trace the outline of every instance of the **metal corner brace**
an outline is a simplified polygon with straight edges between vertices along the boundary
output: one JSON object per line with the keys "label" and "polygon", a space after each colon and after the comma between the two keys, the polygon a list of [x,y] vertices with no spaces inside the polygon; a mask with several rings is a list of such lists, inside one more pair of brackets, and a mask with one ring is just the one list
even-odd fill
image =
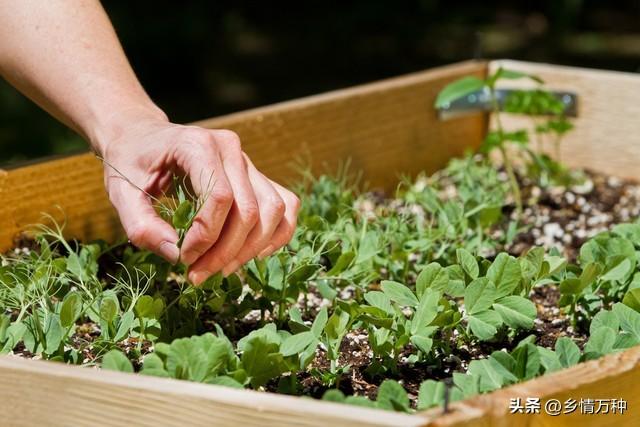
{"label": "metal corner brace", "polygon": [[[493,104],[490,91],[487,89],[481,89],[458,99],[438,109],[438,118],[441,120],[447,120],[459,117],[485,112],[489,112],[493,110]],[[557,97],[565,106],[564,115],[571,117],[577,117],[578,113],[578,95],[572,92],[556,91],[550,91],[550,93]],[[513,93],[517,91],[513,89],[495,89],[496,100],[501,111],[503,110],[506,99]]]}

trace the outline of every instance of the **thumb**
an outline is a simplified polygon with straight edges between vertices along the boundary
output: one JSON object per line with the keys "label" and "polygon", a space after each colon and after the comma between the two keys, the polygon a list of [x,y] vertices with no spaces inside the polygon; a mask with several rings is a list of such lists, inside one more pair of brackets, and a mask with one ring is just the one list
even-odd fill
{"label": "thumb", "polygon": [[179,250],[177,246],[178,236],[175,230],[166,222],[159,217],[152,205],[148,195],[128,182],[123,181],[112,184],[109,193],[110,199],[117,211],[122,225],[129,239],[135,246],[152,251],[172,263],[176,263],[179,258]]}

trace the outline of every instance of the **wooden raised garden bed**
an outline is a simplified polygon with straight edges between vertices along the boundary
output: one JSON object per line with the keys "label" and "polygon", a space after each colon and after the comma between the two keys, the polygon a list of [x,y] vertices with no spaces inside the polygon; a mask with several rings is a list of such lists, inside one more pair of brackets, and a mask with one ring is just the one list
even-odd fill
{"label": "wooden raised garden bed", "polygon": [[[467,147],[478,147],[488,129],[488,117],[478,114],[447,121],[439,121],[432,102],[444,85],[462,76],[475,75],[482,78],[501,63],[510,69],[531,72],[543,78],[549,88],[574,92],[579,96],[579,113],[574,130],[562,145],[562,158],[569,166],[582,167],[625,178],[640,179],[640,103],[640,76],[510,61],[463,63],[199,122],[204,127],[234,129],[242,139],[244,149],[265,174],[284,183],[293,177],[287,165],[297,156],[312,160],[313,166],[335,168],[339,162],[350,157],[354,170],[361,170],[372,187],[394,188],[400,175],[436,170]],[[10,357],[0,357],[0,406],[4,425],[199,425],[408,425],[458,426],[521,425],[637,425],[640,421],[640,346],[484,395],[451,404],[447,413],[434,409],[410,415],[314,400],[181,381],[77,367]],[[11,249],[15,235],[46,212],[59,219],[65,213],[67,236],[83,240],[100,239],[111,240],[122,234],[117,218],[104,193],[101,164],[92,154],[82,154],[0,171],[0,253]],[[554,417],[543,414],[509,414],[509,400],[516,397],[550,399],[625,399],[628,405],[624,414],[581,415],[577,412]],[[517,124],[518,118],[506,117],[505,126]]]}

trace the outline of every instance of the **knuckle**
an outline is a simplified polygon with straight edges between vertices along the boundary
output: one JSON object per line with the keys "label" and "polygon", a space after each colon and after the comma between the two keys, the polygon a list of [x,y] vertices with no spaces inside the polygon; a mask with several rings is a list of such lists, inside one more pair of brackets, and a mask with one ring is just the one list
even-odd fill
{"label": "knuckle", "polygon": [[232,191],[228,188],[221,188],[213,192],[210,196],[214,204],[226,206],[231,204],[233,201],[233,195]]}
{"label": "knuckle", "polygon": [[290,203],[294,212],[298,212],[301,206],[301,202],[299,198],[299,197],[292,193],[291,194],[290,199]]}
{"label": "knuckle", "polygon": [[258,222],[259,218],[259,209],[256,201],[250,201],[252,202],[247,202],[240,206],[239,207],[240,212],[244,222],[248,225],[253,226]]}
{"label": "knuckle", "polygon": [[209,144],[211,140],[209,132],[203,129],[195,127],[187,127],[182,131],[181,138],[184,143],[190,144],[194,146],[199,146]]}
{"label": "knuckle", "polygon": [[222,130],[217,130],[215,134],[217,138],[218,138],[226,144],[230,145],[234,148],[241,149],[241,143],[239,135],[235,132],[231,130],[225,129],[220,129]]}
{"label": "knuckle", "polygon": [[268,200],[268,204],[272,210],[274,214],[274,216],[281,217],[283,216],[286,209],[286,205],[284,201],[280,196],[276,195],[275,195]]}

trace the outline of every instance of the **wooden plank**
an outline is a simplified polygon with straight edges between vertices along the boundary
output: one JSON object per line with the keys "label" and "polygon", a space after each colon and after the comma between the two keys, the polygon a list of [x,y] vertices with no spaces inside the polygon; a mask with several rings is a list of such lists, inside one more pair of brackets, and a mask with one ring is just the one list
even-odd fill
{"label": "wooden plank", "polygon": [[[616,353],[532,380],[451,405],[452,413],[441,416],[441,409],[426,411],[417,415],[428,417],[427,427],[497,426],[514,427],[560,426],[593,427],[599,426],[640,425],[640,346],[622,352]],[[510,414],[509,409],[510,398],[520,397],[524,403],[527,397],[540,398],[542,406],[549,400],[555,399],[564,404],[569,398],[578,401],[582,399],[623,399],[627,401],[627,410],[622,414],[581,414],[579,407],[575,412],[554,416],[549,415],[542,409],[540,414]]]}
{"label": "wooden plank", "polygon": [[[233,129],[241,136],[244,149],[263,172],[274,179],[283,182],[291,181],[297,174],[289,165],[297,157],[308,158],[316,172],[325,164],[332,169],[350,157],[354,171],[361,171],[372,186],[394,188],[399,174],[414,174],[422,170],[432,171],[442,166],[452,156],[462,153],[465,147],[478,145],[485,131],[486,121],[482,115],[445,122],[437,121],[432,105],[437,93],[448,81],[470,74],[484,76],[486,69],[486,62],[467,62],[405,76],[203,121],[196,123],[205,127]],[[121,231],[117,218],[106,197],[100,163],[90,154],[84,154],[0,172],[0,252],[10,248],[15,235],[26,226],[40,221],[42,212],[46,212],[61,220],[64,214],[67,218],[67,235],[85,240],[100,238],[112,241]]]}
{"label": "wooden plank", "polygon": [[[442,415],[440,409],[426,411],[419,414],[432,420],[427,425],[436,427],[491,426],[577,426],[640,425],[640,346],[626,351],[611,355],[485,395],[452,404],[452,413]],[[572,120],[576,127],[563,142],[561,153],[562,161],[572,167],[586,168],[625,178],[640,179],[640,171],[637,166],[640,161],[640,147],[638,136],[640,132],[640,108],[635,95],[640,92],[640,75],[506,60],[489,62],[489,71],[493,72],[500,66],[537,75],[544,79],[546,87],[553,90],[572,91],[579,95],[579,117]],[[578,412],[553,417],[546,414],[534,415],[509,415],[509,399],[518,397],[540,397],[543,403],[552,398],[564,402],[569,399],[591,398],[595,399],[618,398],[627,400],[629,408],[624,415],[582,415]],[[503,114],[502,124],[506,129],[531,128],[531,119]],[[534,86],[528,82],[510,81],[500,87],[527,88]]]}
{"label": "wooden plank", "polygon": [[[437,409],[410,416],[262,393],[224,389],[213,386],[138,376],[134,382],[128,375],[34,361],[0,358],[0,397],[7,418],[26,424],[66,425],[86,420],[88,424],[118,425],[123,423],[181,425],[186,421],[195,425],[236,425],[240,422],[249,425],[396,425],[465,426],[634,425],[640,421],[640,348],[635,348],[495,392],[453,404],[451,413],[444,415]],[[245,143],[245,148],[268,173],[282,171],[281,160],[310,149],[315,158],[315,165],[346,157],[342,144],[325,151],[321,143],[326,135],[354,149],[354,165],[368,171],[374,183],[386,184],[399,171],[413,171],[412,167],[430,166],[427,152],[417,154],[428,158],[417,161],[392,148],[386,153],[378,153],[363,142],[369,128],[375,142],[378,131],[410,152],[418,141],[410,135],[422,135],[422,122],[401,126],[411,131],[395,139],[391,122],[382,121],[383,115],[398,111],[409,114],[397,105],[388,111],[376,104],[392,93],[392,99],[409,86],[413,91],[469,73],[470,63],[442,75],[440,70],[347,90],[203,122],[209,127],[230,127],[239,132]],[[639,155],[632,132],[637,129],[630,116],[614,123],[608,91],[618,100],[619,111],[631,111],[637,108],[625,90],[637,90],[637,76],[577,69],[575,79],[571,78],[570,70],[560,67],[509,62],[504,66],[540,74],[555,88],[579,91],[582,101],[577,134],[583,126],[589,126],[588,118],[598,121],[589,131],[567,140],[562,155],[571,164],[629,177],[639,177],[630,166]],[[85,228],[74,230],[81,236],[107,236],[110,231],[102,222],[106,217],[115,225],[113,214],[107,214],[95,195],[101,184],[100,166],[89,155],[54,161],[43,166],[31,166],[0,174],[0,200],[20,201],[19,194],[25,196],[60,197],[61,191],[70,193],[64,201],[74,214],[70,221],[80,220]],[[508,415],[508,402],[511,397],[538,397],[542,399],[619,398],[628,400],[629,408],[625,416],[575,414],[550,417],[543,415]],[[22,219],[30,213],[14,209],[15,217],[0,209],[0,233],[13,220]],[[428,140],[435,143],[456,132],[437,122],[432,122],[438,137]],[[470,133],[472,140],[485,121],[477,116],[472,125],[458,121],[447,122],[453,126],[479,126]],[[334,117],[334,126],[313,122],[313,111],[321,118]],[[85,212],[72,204],[73,200],[85,200],[77,204],[90,207]],[[340,120],[347,113],[358,126],[351,129],[352,122]],[[616,136],[605,151],[601,145],[612,135]],[[368,124],[367,109],[379,120]],[[408,102],[417,102],[410,93],[405,93]],[[429,99],[422,107],[426,111],[432,103]],[[388,144],[378,143],[373,148],[386,148]],[[338,113],[331,117],[329,105]],[[513,118],[508,118],[507,125],[516,124]],[[76,192],[75,187],[83,188],[86,193]],[[291,177],[287,172],[282,172],[281,178]],[[349,99],[362,99],[354,105]],[[453,152],[461,146],[447,147]],[[259,144],[271,144],[268,150]]]}
{"label": "wooden plank", "polygon": [[[575,127],[562,142],[560,159],[570,167],[588,168],[625,178],[640,179],[638,167],[640,160],[640,103],[637,98],[640,93],[640,74],[607,71],[505,60],[490,62],[490,70],[494,71],[500,66],[537,75],[544,79],[546,87],[550,89],[572,91],[578,93],[578,117],[572,120]],[[531,120],[516,116],[505,115],[502,121],[504,126],[509,129],[525,127],[531,128]],[[500,87],[527,87],[532,85],[517,81],[508,81]]]}
{"label": "wooden plank", "polygon": [[424,420],[410,415],[288,396],[168,379],[75,367],[57,363],[22,359],[14,357],[0,357],[0,399],[3,419],[15,425],[28,426],[68,426],[73,425],[116,426],[129,425],[154,427],[164,426],[303,426],[419,426]]}

